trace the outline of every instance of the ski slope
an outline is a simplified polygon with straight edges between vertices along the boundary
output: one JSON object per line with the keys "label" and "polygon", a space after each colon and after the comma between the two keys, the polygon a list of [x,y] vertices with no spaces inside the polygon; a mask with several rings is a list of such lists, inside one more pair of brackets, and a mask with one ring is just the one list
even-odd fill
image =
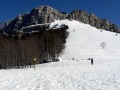
{"label": "ski slope", "polygon": [[[66,47],[61,54],[60,57],[63,61],[57,62],[48,63],[46,64],[36,65],[36,70],[32,69],[34,68],[20,69],[4,70],[0,70],[0,90],[120,90],[120,42],[120,37],[119,33],[116,37],[116,33],[110,32],[103,30],[97,29],[86,24],[73,20],[72,21],[66,20],[56,20],[55,22],[51,23],[50,28],[54,27],[54,25],[58,24],[57,28],[58,27],[59,27],[63,24],[65,24],[69,26],[68,30],[69,34],[68,39],[67,37]],[[93,58],[94,60],[94,65],[91,65],[90,60],[86,60],[89,58]],[[106,44],[105,48],[100,47],[101,43],[101,42],[105,42]]]}
{"label": "ski slope", "polygon": [[[68,59],[66,60],[73,58],[77,59],[86,58],[92,57],[93,58],[104,58],[111,59],[120,58],[120,52],[119,54],[120,44],[120,37],[119,33],[116,37],[116,34],[112,32],[107,32],[109,31],[102,30],[102,31],[101,33],[101,29],[97,29],[93,27],[89,26],[91,25],[81,23],[81,22],[73,20],[74,21],[62,20],[63,21],[58,20],[51,24],[51,28],[52,27],[57,24],[59,28],[61,24],[65,24],[69,26],[69,28],[68,32],[70,32],[70,34],[67,40],[65,52],[64,50],[63,55],[61,55],[63,59]],[[103,48],[101,47],[100,46],[103,41],[104,43],[105,41],[106,45],[105,49],[101,49]]]}

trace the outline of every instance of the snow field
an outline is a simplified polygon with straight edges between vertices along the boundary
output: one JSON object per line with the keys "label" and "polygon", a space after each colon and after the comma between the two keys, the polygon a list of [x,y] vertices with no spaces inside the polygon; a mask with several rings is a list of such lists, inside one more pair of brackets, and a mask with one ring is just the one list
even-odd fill
{"label": "snow field", "polygon": [[[69,36],[68,36],[65,50],[62,51],[64,52],[60,55],[61,61],[59,62],[54,62],[45,64],[37,65],[36,66],[36,70],[32,69],[34,68],[20,69],[4,70],[0,70],[0,90],[120,90],[120,39],[120,35],[115,36],[115,33],[106,31],[104,29],[101,33],[101,30],[82,23],[74,20],[73,21],[65,20],[57,20],[51,24],[50,28],[57,24],[59,25],[56,27],[60,27],[61,24],[65,24],[69,26],[68,33],[69,31]],[[100,47],[101,42],[105,42],[107,44],[105,48]],[[91,65],[90,60],[85,60],[89,58],[93,58],[94,62],[94,65]]]}

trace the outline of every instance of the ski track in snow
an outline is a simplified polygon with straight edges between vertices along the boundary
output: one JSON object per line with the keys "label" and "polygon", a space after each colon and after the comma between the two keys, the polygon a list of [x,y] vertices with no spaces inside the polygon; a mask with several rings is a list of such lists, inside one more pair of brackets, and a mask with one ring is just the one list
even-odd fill
{"label": "ski track in snow", "polygon": [[[32,69],[34,68],[20,69],[4,70],[0,70],[0,90],[120,90],[120,41],[120,35],[115,36],[115,33],[104,31],[104,29],[102,33],[97,29],[86,24],[84,24],[74,20],[73,21],[65,20],[58,20],[50,24],[52,28],[55,24],[58,24],[58,28],[61,24],[65,24],[69,26],[68,33],[69,31],[69,36],[68,36],[65,50],[63,52],[60,57],[63,60],[60,62],[54,62],[45,64],[37,65],[36,66],[36,70]],[[107,45],[104,50],[100,46],[101,42],[105,42]],[[88,58],[94,58],[94,65],[91,65],[91,64],[90,60],[85,60]],[[71,59],[74,58],[74,60]]]}

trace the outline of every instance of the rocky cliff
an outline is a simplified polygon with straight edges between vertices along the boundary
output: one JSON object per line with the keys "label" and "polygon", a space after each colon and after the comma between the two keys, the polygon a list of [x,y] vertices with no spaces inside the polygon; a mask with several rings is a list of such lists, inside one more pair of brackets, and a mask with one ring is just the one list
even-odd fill
{"label": "rocky cliff", "polygon": [[15,19],[11,20],[6,23],[5,24],[4,31],[6,32],[10,32],[20,30],[24,27],[31,25],[40,24],[48,23],[52,22],[56,19],[72,19],[77,20],[84,23],[89,24],[92,26],[93,26],[100,29],[104,29],[106,30],[120,33],[120,30],[116,25],[105,19],[101,19],[99,18],[94,14],[90,14],[84,11],[80,10],[75,10],[73,11],[69,14],[63,12],[59,12],[59,11],[49,6],[42,6],[38,8],[33,8],[30,13],[27,13],[22,15],[18,15]]}

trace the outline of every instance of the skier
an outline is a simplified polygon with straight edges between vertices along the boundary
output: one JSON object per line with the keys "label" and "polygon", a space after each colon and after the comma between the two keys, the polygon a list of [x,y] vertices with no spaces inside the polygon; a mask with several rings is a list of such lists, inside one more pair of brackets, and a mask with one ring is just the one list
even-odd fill
{"label": "skier", "polygon": [[33,62],[34,66],[34,70],[35,70],[36,58],[34,58]]}
{"label": "skier", "polygon": [[93,65],[93,58],[91,58],[91,65]]}

